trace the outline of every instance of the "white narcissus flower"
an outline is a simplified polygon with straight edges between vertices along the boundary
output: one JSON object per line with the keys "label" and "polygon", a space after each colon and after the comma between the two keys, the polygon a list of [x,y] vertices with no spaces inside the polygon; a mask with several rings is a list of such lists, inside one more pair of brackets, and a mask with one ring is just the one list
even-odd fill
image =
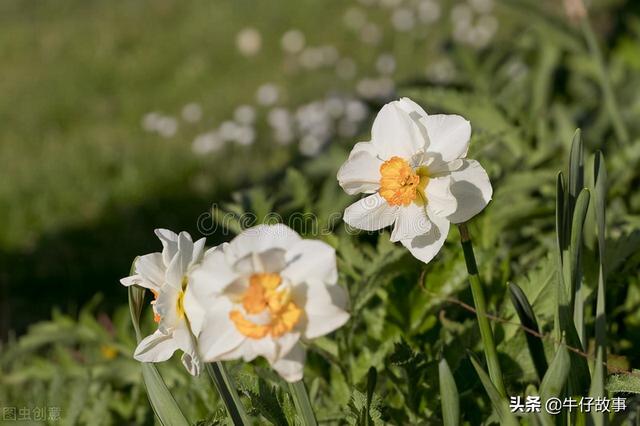
{"label": "white narcissus flower", "polygon": [[345,222],[355,228],[371,231],[394,225],[391,237],[392,242],[401,242],[416,258],[427,263],[438,253],[446,238],[451,223],[463,223],[478,213],[491,201],[492,189],[487,173],[478,162],[466,158],[471,132],[470,123],[459,115],[428,115],[419,105],[407,98],[387,104],[381,109],[373,123],[371,141],[357,143],[338,172],[337,177],[340,185],[349,194],[371,194],[348,207],[343,214]]}
{"label": "white narcissus flower", "polygon": [[206,310],[203,326],[198,339],[203,359],[208,362],[242,358],[248,362],[259,356],[263,356],[286,381],[293,382],[302,379],[305,354],[300,338],[310,339],[325,335],[340,327],[350,318],[345,310],[347,306],[347,294],[337,283],[338,278],[335,253],[329,245],[320,241],[302,239],[296,232],[284,225],[258,225],[244,231],[231,241],[207,252],[200,267],[193,273],[190,287]]}
{"label": "white narcissus flower", "polygon": [[190,274],[197,267],[203,256],[205,237],[194,243],[188,233],[182,232],[178,235],[166,229],[157,229],[155,232],[163,244],[163,251],[142,256],[135,261],[135,274],[120,280],[124,286],[138,285],[148,289],[156,296],[152,303],[154,314],[154,321],[159,324],[157,331],[143,339],[135,350],[134,359],[144,362],[159,362],[168,360],[178,348],[183,351],[182,362],[191,375],[199,374],[201,363],[194,335],[199,333],[202,322],[203,311],[193,296],[190,283]]}

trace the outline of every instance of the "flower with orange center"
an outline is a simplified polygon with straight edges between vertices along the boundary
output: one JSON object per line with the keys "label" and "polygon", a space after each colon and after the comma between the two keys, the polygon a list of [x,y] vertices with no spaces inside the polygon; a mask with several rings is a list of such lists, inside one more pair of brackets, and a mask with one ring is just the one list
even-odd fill
{"label": "flower with orange center", "polygon": [[210,362],[242,358],[248,362],[259,356],[266,358],[273,368],[288,381],[301,380],[306,351],[300,342],[301,338],[312,339],[332,332],[348,320],[346,292],[338,285],[335,252],[330,246],[320,241],[302,239],[296,232],[283,225],[261,225],[246,230],[231,241],[207,253],[200,268],[193,273],[190,287],[206,309],[202,330],[198,338],[203,360]]}
{"label": "flower with orange center", "polygon": [[202,309],[193,297],[189,287],[189,275],[199,265],[204,253],[204,239],[193,242],[189,234],[185,232],[178,234],[159,228],[156,233],[163,245],[163,251],[138,257],[134,263],[134,274],[121,280],[124,286],[138,285],[151,291],[154,297],[151,303],[155,321],[159,328],[152,334],[141,340],[134,354],[134,358],[143,362],[158,362],[167,360],[178,349],[183,351],[182,362],[189,372],[195,375],[199,373],[200,361],[194,335],[199,333],[202,315]]}
{"label": "flower with orange center", "polygon": [[469,121],[457,115],[428,115],[419,105],[407,98],[385,104],[374,121],[371,133],[371,141],[356,143],[347,160],[340,168],[337,176],[339,183],[348,194],[369,194],[347,208],[344,213],[344,221],[352,227],[373,232],[392,225],[391,241],[400,242],[417,258],[427,263],[438,253],[448,234],[450,223],[465,222],[482,210],[491,199],[492,189],[488,176],[478,162],[466,158],[471,132]]}
{"label": "flower with orange center", "polygon": [[380,185],[379,194],[386,200],[389,205],[396,206],[407,206],[413,202],[421,202],[424,197],[423,191],[428,181],[428,177],[425,166],[415,171],[407,161],[399,157],[395,156],[381,164],[380,169]]}
{"label": "flower with orange center", "polygon": [[264,324],[255,323],[249,319],[239,310],[232,310],[229,315],[239,332],[252,339],[260,339],[268,335],[277,338],[292,330],[302,316],[302,310],[291,300],[289,290],[277,290],[282,280],[279,274],[273,273],[258,273],[251,275],[248,288],[242,297],[242,305],[246,313],[251,315],[260,314],[267,310],[269,317],[269,322]]}

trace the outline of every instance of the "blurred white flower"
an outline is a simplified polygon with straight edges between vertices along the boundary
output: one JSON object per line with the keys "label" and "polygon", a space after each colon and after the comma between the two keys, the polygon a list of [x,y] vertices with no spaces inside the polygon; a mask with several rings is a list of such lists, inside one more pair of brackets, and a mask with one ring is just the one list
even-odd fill
{"label": "blurred white flower", "polygon": [[235,140],[238,130],[239,124],[231,120],[227,120],[220,124],[218,130],[218,134],[222,139],[224,141],[230,141]]}
{"label": "blurred white flower", "polygon": [[470,123],[458,115],[429,115],[418,105],[406,97],[385,105],[378,114],[373,124],[371,141],[357,143],[337,174],[338,182],[348,194],[371,194],[348,207],[343,214],[345,222],[355,228],[372,231],[394,225],[391,235],[392,242],[401,242],[416,258],[427,263],[437,254],[446,239],[450,224],[465,222],[480,212],[491,201],[492,189],[487,173],[477,161],[466,159],[471,130]]}
{"label": "blurred white flower", "polygon": [[306,47],[301,53],[299,58],[300,64],[304,67],[308,69],[316,69],[323,65],[323,61],[324,61],[322,49],[317,47]]}
{"label": "blurred white flower", "polygon": [[214,131],[206,133],[197,136],[192,143],[192,150],[194,154],[201,155],[205,155],[218,150],[222,148],[225,143],[223,139],[219,136],[217,132]]}
{"label": "blurred white flower", "polygon": [[376,63],[376,68],[379,73],[385,75],[390,75],[394,73],[396,66],[396,62],[395,58],[392,54],[388,53],[383,53],[377,58]]}
{"label": "blurred white flower", "polygon": [[350,58],[340,58],[336,65],[336,73],[338,77],[345,80],[352,79],[356,74],[357,68],[355,62]]}
{"label": "blurred white flower", "polygon": [[256,118],[256,112],[254,107],[250,105],[240,105],[235,109],[234,114],[234,118],[237,122],[245,125],[249,125],[254,123]]}
{"label": "blurred white flower", "polygon": [[197,103],[189,103],[182,108],[182,116],[185,121],[192,123],[198,122],[202,117],[202,110],[201,106]]}
{"label": "blurred white flower", "polygon": [[178,127],[178,121],[173,117],[167,116],[163,116],[157,121],[157,125],[156,129],[161,136],[167,138],[173,137],[177,133]]}
{"label": "blurred white flower", "polygon": [[259,87],[256,93],[256,99],[258,103],[263,106],[269,106],[274,104],[278,101],[279,95],[279,91],[277,86],[271,83],[265,83]]}
{"label": "blurred white flower", "polygon": [[404,32],[410,31],[414,28],[415,24],[415,19],[413,11],[407,8],[399,8],[393,12],[392,17],[392,23],[394,27],[397,31]]}
{"label": "blurred white flower", "polygon": [[262,38],[258,30],[252,27],[248,27],[243,29],[237,34],[236,39],[236,46],[238,50],[242,55],[247,56],[253,56],[257,54],[260,50],[262,45]]}
{"label": "blurred white flower", "polygon": [[369,99],[384,99],[390,97],[393,93],[395,85],[392,79],[384,77],[380,78],[366,78],[359,81],[356,87],[357,92],[363,97]]}
{"label": "blurred white flower", "polygon": [[305,44],[305,36],[301,31],[294,29],[288,31],[282,36],[281,41],[281,46],[284,51],[291,54],[299,53],[304,48]]}
{"label": "blurred white flower", "polygon": [[205,239],[203,238],[194,243],[188,233],[182,232],[178,235],[166,229],[156,229],[155,233],[163,244],[163,251],[140,256],[134,263],[134,275],[121,279],[121,283],[126,286],[137,285],[150,290],[156,298],[152,303],[155,321],[159,328],[151,335],[144,338],[137,347],[134,354],[136,360],[144,362],[156,362],[167,361],[177,349],[184,351],[181,361],[190,374],[197,375],[202,367],[194,336],[200,332],[204,312],[194,297],[191,287],[191,275],[198,266],[203,256]]}
{"label": "blurred white flower", "polygon": [[339,57],[339,53],[336,47],[331,45],[325,45],[320,47],[323,65],[328,66],[335,64]]}
{"label": "blurred white flower", "polygon": [[365,43],[371,45],[376,45],[381,42],[382,37],[382,33],[376,24],[372,23],[368,23],[364,25],[360,31],[360,39]]}
{"label": "blurred white flower", "polygon": [[338,118],[343,115],[345,107],[343,99],[336,96],[329,96],[325,101],[325,109],[333,119]]}
{"label": "blurred white flower", "polygon": [[283,225],[261,225],[244,231],[230,242],[207,252],[199,269],[194,272],[190,286],[206,310],[202,329],[198,339],[203,359],[208,362],[239,359],[249,362],[262,355],[285,380],[294,382],[302,379],[305,359],[305,349],[300,343],[300,338],[311,339],[328,334],[345,324],[349,317],[347,311],[347,294],[337,283],[338,277],[334,250],[324,242],[313,240],[304,240],[293,230]]}
{"label": "blurred white flower", "polygon": [[481,14],[486,14],[490,13],[493,9],[493,0],[468,0],[469,3],[473,9],[477,12]]}
{"label": "blurred white flower", "polygon": [[301,139],[298,147],[301,154],[308,157],[313,157],[319,154],[322,149],[324,145],[324,141],[315,135],[311,134],[307,134]]}
{"label": "blurred white flower", "polygon": [[367,19],[365,13],[360,9],[356,7],[352,7],[347,9],[343,17],[343,19],[345,26],[353,30],[358,30],[362,28],[366,23]]}
{"label": "blurred white flower", "polygon": [[403,0],[379,0],[380,5],[387,8],[391,9],[396,8],[401,4]]}
{"label": "blurred white flower", "polygon": [[437,82],[442,83],[446,83],[452,81],[455,77],[456,72],[454,64],[447,58],[443,58],[429,65],[428,66],[426,72],[427,77]]}
{"label": "blurred white flower", "polygon": [[433,0],[421,0],[418,4],[418,17],[420,21],[427,24],[436,22],[440,18],[441,14],[441,9],[440,4]]}
{"label": "blurred white flower", "polygon": [[150,132],[157,131],[158,123],[162,117],[161,113],[155,112],[151,112],[144,115],[142,122],[142,126],[144,130]]}
{"label": "blurred white flower", "polygon": [[255,142],[255,131],[253,127],[247,126],[239,126],[236,128],[236,132],[234,136],[234,141],[240,145],[246,146],[251,145]]}
{"label": "blurred white flower", "polygon": [[366,105],[362,102],[358,100],[349,100],[346,104],[345,113],[347,120],[358,122],[363,120],[367,117],[368,113],[368,109]]}

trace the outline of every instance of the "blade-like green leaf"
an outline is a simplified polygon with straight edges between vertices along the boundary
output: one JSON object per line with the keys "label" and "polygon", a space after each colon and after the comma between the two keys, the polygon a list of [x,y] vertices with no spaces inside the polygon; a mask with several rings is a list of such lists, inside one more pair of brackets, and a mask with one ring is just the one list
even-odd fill
{"label": "blade-like green leaf", "polygon": [[[144,383],[147,390],[147,394],[153,410],[162,425],[169,426],[188,426],[189,423],[170,392],[156,367],[153,363],[141,363]],[[137,341],[139,342],[142,338],[139,321],[145,289],[132,285],[129,289],[129,305]]]}
{"label": "blade-like green leaf", "polygon": [[584,185],[584,159],[583,146],[580,129],[576,129],[572,140],[569,163],[568,188],[568,199],[565,220],[567,224],[567,229],[571,228],[570,224],[572,220],[574,209],[578,196]]}
{"label": "blade-like green leaf", "polygon": [[451,371],[444,357],[439,363],[438,369],[439,371],[439,378],[441,402],[442,409],[443,423],[446,426],[456,426],[460,424],[460,416],[459,397],[458,390]]}
{"label": "blade-like green leaf", "polygon": [[317,422],[304,382],[302,380],[293,383],[289,383],[289,389],[300,418],[303,419],[303,424],[310,426],[317,426]]}
{"label": "blade-like green leaf", "polygon": [[377,381],[377,371],[374,367],[370,367],[368,371],[367,378],[366,408],[365,419],[365,425],[369,426],[371,423],[370,410],[373,397]]}
{"label": "blade-like green leaf", "polygon": [[[606,371],[605,371],[607,343],[606,332],[606,309],[604,267],[605,231],[605,210],[606,188],[606,169],[601,153],[597,151],[594,161],[594,203],[598,242],[598,259],[599,265],[596,304],[595,338],[596,350],[596,361],[594,366],[590,390],[590,397],[599,398],[606,397],[605,388]],[[596,426],[608,425],[608,416],[604,413],[594,411],[591,415],[593,422]]]}
{"label": "blade-like green leaf", "polygon": [[[540,386],[539,392],[542,402],[546,401],[552,397],[562,397],[562,391],[567,380],[570,370],[570,363],[571,361],[565,345],[559,346],[555,356],[551,363],[547,372],[544,377]],[[543,410],[541,414],[545,422],[549,424],[553,424],[552,416]]]}
{"label": "blade-like green leaf", "polygon": [[514,414],[510,410],[507,402],[500,394],[492,382],[488,374],[483,369],[473,354],[469,353],[469,357],[479,377],[482,384],[485,389],[500,420],[500,425],[515,426],[519,424]]}
{"label": "blade-like green leaf", "polygon": [[[522,325],[528,329],[539,333],[539,327],[533,310],[523,291],[515,283],[508,283],[511,300],[515,308]],[[525,332],[528,348],[530,353],[539,378],[544,377],[548,366],[542,342],[540,338],[533,335],[528,332]]]}
{"label": "blade-like green leaf", "polygon": [[574,308],[573,313],[574,324],[583,348],[585,347],[585,335],[584,316],[585,290],[582,285],[582,279],[581,256],[583,241],[583,229],[589,203],[590,195],[589,190],[585,188],[580,191],[575,206],[571,227],[571,240],[569,245],[571,290],[573,295],[573,304]]}

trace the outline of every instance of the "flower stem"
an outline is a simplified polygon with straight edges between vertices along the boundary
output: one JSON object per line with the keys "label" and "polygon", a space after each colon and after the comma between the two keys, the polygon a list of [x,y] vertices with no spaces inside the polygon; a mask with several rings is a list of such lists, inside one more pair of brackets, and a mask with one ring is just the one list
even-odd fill
{"label": "flower stem", "polygon": [[478,272],[472,244],[466,224],[464,223],[458,225],[461,238],[461,243],[469,276],[469,280],[476,311],[478,323],[486,360],[491,380],[498,391],[504,397],[506,397],[506,392],[504,386],[501,369],[499,364],[497,352],[492,329],[486,311],[486,303],[480,279]]}
{"label": "flower stem", "polygon": [[242,402],[228,373],[222,362],[217,362],[213,363],[206,363],[206,369],[210,377],[217,389],[235,426],[251,425],[251,424],[242,404]]}
{"label": "flower stem", "polygon": [[308,394],[303,381],[301,380],[293,383],[289,383],[289,388],[294,401],[294,403],[299,415],[302,417],[304,426],[317,426],[317,421],[314,414]]}

